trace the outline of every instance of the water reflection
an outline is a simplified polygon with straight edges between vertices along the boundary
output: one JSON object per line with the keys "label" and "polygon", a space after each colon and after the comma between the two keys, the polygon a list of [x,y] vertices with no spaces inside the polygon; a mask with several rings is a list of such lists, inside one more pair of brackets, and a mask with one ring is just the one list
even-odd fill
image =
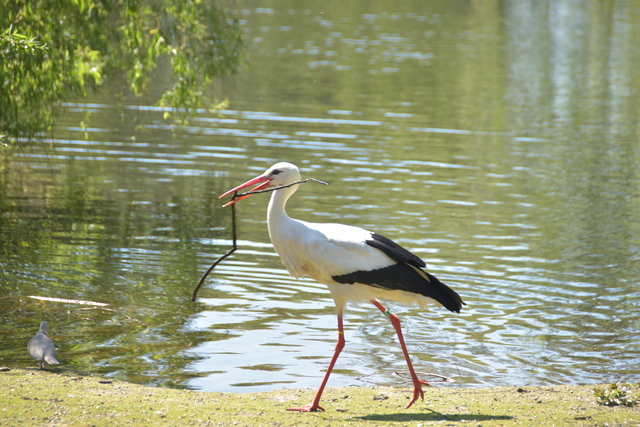
{"label": "water reflection", "polygon": [[[637,117],[637,60],[631,40],[637,39],[638,8],[606,2],[590,5],[508,2],[500,9],[475,4],[463,9],[447,2],[394,4],[395,14],[376,3],[351,11],[327,4],[290,2],[273,9],[258,9],[249,2],[241,12],[251,45],[252,67],[228,86],[214,88],[230,98],[234,109],[217,118],[203,112],[184,129],[176,130],[162,120],[162,112],[130,100],[124,107],[105,92],[86,107],[94,114],[90,129],[78,128],[81,106],[70,103],[48,145],[4,154],[0,179],[0,312],[3,318],[0,357],[7,364],[30,365],[24,348],[35,324],[47,318],[64,366],[145,383],[223,391],[257,391],[286,386],[316,387],[330,357],[336,336],[333,303],[322,284],[290,278],[270,246],[265,223],[267,197],[247,199],[239,208],[241,250],[218,267],[195,305],[190,302],[191,291],[204,270],[230,247],[230,216],[215,197],[281,159],[299,164],[304,175],[329,181],[329,187],[307,185],[290,201],[290,215],[312,221],[349,223],[388,235],[423,257],[437,276],[457,290],[470,305],[458,316],[437,308],[426,312],[397,306],[417,369],[454,377],[463,386],[602,382],[637,376],[640,338],[637,243],[639,236]],[[346,317],[347,345],[329,385],[399,384],[392,372],[406,369],[386,319],[365,305],[350,307]],[[32,300],[28,294],[109,302],[108,310]]]}

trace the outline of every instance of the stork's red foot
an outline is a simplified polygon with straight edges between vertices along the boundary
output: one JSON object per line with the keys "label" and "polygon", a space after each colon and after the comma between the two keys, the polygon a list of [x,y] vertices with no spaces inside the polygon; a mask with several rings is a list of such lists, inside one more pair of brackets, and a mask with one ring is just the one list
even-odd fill
{"label": "stork's red foot", "polygon": [[314,403],[298,408],[289,408],[286,410],[290,411],[309,412],[324,411],[326,410],[322,407]]}
{"label": "stork's red foot", "polygon": [[418,379],[419,384],[414,383],[414,387],[413,396],[412,400],[405,406],[405,410],[411,407],[419,397],[423,402],[424,400],[424,393],[422,389],[422,385],[426,385],[428,386],[430,384],[425,381]]}
{"label": "stork's red foot", "polygon": [[423,401],[424,399],[424,394],[422,389],[421,386],[416,386],[415,388],[414,386],[413,396],[412,400],[405,406],[405,409],[409,409],[418,398],[419,396]]}

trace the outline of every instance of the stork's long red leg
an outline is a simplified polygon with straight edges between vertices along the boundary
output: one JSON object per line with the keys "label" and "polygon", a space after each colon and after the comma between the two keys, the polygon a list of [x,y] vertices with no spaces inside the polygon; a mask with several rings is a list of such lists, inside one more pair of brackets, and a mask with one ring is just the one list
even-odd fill
{"label": "stork's long red leg", "polygon": [[323,380],[318,390],[312,403],[303,407],[295,408],[289,408],[286,410],[293,411],[307,412],[318,411],[325,411],[319,404],[321,397],[330,375],[339,355],[344,347],[346,342],[344,337],[343,322],[343,314],[341,309],[337,314],[338,322],[338,338],[332,359],[328,367]]}
{"label": "stork's long red leg", "polygon": [[424,401],[424,394],[422,389],[422,385],[429,385],[428,383],[418,378],[412,365],[403,337],[400,320],[398,316],[389,312],[385,307],[376,300],[370,300],[374,305],[389,318],[396,332],[407,363],[414,387],[413,398],[405,407],[405,409],[411,407],[419,396]]}

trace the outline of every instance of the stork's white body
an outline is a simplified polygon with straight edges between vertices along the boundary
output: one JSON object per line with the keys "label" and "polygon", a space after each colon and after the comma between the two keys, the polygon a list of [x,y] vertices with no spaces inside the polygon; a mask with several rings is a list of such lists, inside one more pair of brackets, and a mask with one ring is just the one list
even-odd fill
{"label": "stork's white body", "polygon": [[366,244],[367,239],[370,239],[373,233],[360,228],[341,224],[323,223],[310,223],[288,217],[282,205],[274,205],[273,201],[278,199],[275,193],[268,210],[268,224],[270,237],[275,250],[279,255],[284,265],[292,276],[297,277],[307,276],[328,286],[339,312],[343,310],[347,302],[367,302],[373,299],[386,299],[409,305],[417,304],[423,308],[435,302],[432,298],[406,291],[385,289],[359,283],[350,284],[338,283],[331,277],[351,273],[358,270],[371,271],[393,266],[397,263],[379,250]]}
{"label": "stork's white body", "polygon": [[[285,209],[286,201],[298,190],[298,185],[289,185],[300,180],[300,173],[295,165],[282,162],[276,164],[257,177],[225,193],[222,197],[255,184],[261,184],[253,190],[274,186],[289,186],[274,191],[269,202],[267,217],[269,233],[273,246],[290,274],[295,277],[307,276],[328,286],[337,307],[339,336],[333,358],[312,404],[291,410],[308,411],[323,410],[319,405],[321,395],[340,352],[345,345],[342,316],[346,303],[370,301],[389,317],[397,333],[414,385],[413,398],[407,406],[411,406],[418,397],[423,397],[421,385],[426,383],[417,378],[404,343],[399,319],[378,302],[378,298],[391,300],[410,305],[416,304],[424,308],[427,304],[438,302],[450,310],[459,312],[463,303],[458,294],[423,269],[427,266],[421,259],[385,237],[360,228],[341,224],[311,223],[291,218],[287,214]],[[247,196],[232,200],[230,204]]]}

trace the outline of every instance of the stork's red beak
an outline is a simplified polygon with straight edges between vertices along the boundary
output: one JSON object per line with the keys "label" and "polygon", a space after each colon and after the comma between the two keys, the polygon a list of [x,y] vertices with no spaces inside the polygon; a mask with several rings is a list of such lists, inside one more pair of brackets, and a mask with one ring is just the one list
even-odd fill
{"label": "stork's red beak", "polygon": [[[270,184],[272,178],[268,178],[261,175],[248,181],[241,185],[230,190],[219,196],[219,199],[224,197],[235,192],[251,186],[256,184],[260,184],[250,191],[256,191],[266,189]],[[240,197],[236,198],[229,202],[222,206],[225,207],[231,205],[242,199],[249,197],[251,195],[247,195]]]}

